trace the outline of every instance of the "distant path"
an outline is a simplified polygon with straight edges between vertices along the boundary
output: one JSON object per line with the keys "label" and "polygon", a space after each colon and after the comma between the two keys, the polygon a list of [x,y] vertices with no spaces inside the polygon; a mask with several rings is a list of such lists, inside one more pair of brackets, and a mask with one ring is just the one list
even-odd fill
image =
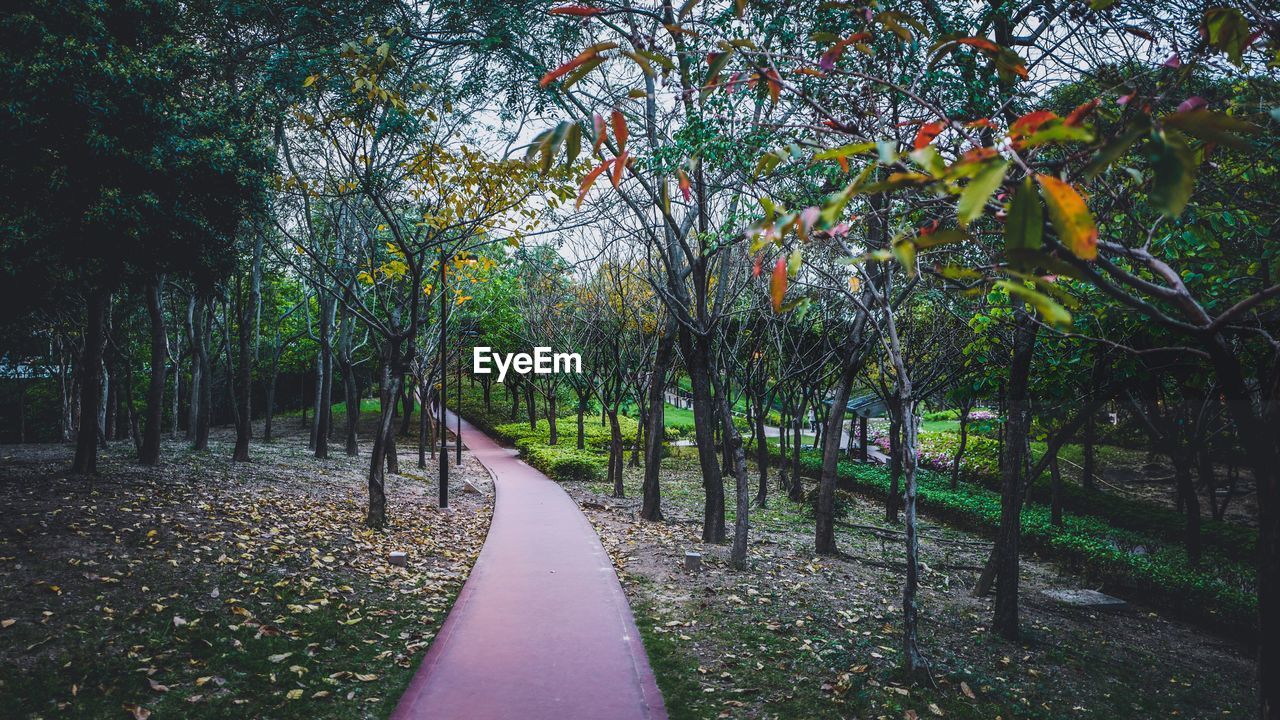
{"label": "distant path", "polygon": [[668,717],[628,604],[611,563],[590,523],[562,488],[464,420],[461,433],[464,444],[495,476],[496,504],[486,543],[451,612],[394,712],[393,719],[470,720],[664,720]]}

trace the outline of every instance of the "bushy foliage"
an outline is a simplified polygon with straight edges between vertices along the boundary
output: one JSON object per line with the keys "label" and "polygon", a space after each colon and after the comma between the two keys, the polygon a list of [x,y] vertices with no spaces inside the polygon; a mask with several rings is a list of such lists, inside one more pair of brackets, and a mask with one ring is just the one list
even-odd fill
{"label": "bushy foliage", "polygon": [[[1141,533],[1112,527],[1102,518],[1065,514],[1062,527],[1051,525],[1049,508],[1042,505],[1026,505],[1022,512],[1022,538],[1026,546],[1068,563],[1089,576],[1103,582],[1113,591],[1139,594],[1147,600],[1212,623],[1240,629],[1251,627],[1257,606],[1253,568],[1211,550],[1200,566],[1193,566],[1180,543],[1166,542]],[[1001,509],[999,493],[967,483],[952,491],[948,477],[924,469],[918,473],[918,499],[922,509],[958,525],[991,535],[998,529]],[[889,471],[886,467],[843,461],[837,469],[840,480],[855,491],[884,496],[890,487]],[[812,475],[820,471],[821,458],[815,453],[804,453],[800,465]]]}

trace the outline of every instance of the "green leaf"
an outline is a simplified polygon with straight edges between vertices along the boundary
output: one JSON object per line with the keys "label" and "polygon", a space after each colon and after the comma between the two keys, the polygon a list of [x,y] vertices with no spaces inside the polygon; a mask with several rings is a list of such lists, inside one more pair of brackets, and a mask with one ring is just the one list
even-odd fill
{"label": "green leaf", "polygon": [[1082,177],[1087,180],[1092,180],[1124,154],[1129,147],[1149,130],[1147,123],[1143,122],[1129,128],[1097,151],[1092,158],[1082,173]]}
{"label": "green leaf", "polygon": [[1070,325],[1072,320],[1070,312],[1050,297],[1038,291],[1026,287],[1023,283],[1010,280],[996,280],[992,286],[1003,288],[1012,296],[1017,296],[1033,307],[1038,315],[1047,323],[1061,327]]}
{"label": "green leaf", "polygon": [[1029,176],[1016,189],[1006,221],[1004,234],[1006,254],[1024,250],[1038,250],[1042,247],[1043,224],[1043,208]]}
{"label": "green leaf", "polygon": [[961,193],[957,207],[958,220],[961,225],[965,226],[982,215],[986,202],[990,197],[1003,183],[1009,163],[1002,159],[996,159],[985,164],[974,178],[970,180]]}
{"label": "green leaf", "polygon": [[1246,151],[1251,147],[1249,142],[1236,133],[1253,134],[1261,133],[1261,128],[1242,119],[1201,108],[1195,110],[1173,113],[1162,120],[1163,127],[1177,129],[1206,141],[1229,146]]}
{"label": "green leaf", "polygon": [[1087,260],[1096,259],[1098,233],[1094,219],[1083,198],[1075,188],[1055,176],[1044,174],[1037,174],[1035,178],[1041,189],[1041,194],[1047,204],[1051,220],[1057,233],[1059,241],[1078,257]]}
{"label": "green leaf", "polygon": [[1181,214],[1190,198],[1194,187],[1196,166],[1195,155],[1186,142],[1185,136],[1174,130],[1167,130],[1159,135],[1155,143],[1156,151],[1152,165],[1154,177],[1151,197],[1164,214],[1175,217]]}
{"label": "green leaf", "polygon": [[1250,31],[1248,22],[1240,10],[1233,8],[1220,8],[1207,9],[1204,16],[1204,25],[1210,45],[1226,54],[1234,65],[1243,66],[1243,52],[1249,43]]}

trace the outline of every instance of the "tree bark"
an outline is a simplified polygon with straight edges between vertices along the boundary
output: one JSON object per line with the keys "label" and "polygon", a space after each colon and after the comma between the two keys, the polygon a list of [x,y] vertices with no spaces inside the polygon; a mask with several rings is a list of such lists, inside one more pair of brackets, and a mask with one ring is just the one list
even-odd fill
{"label": "tree bark", "polygon": [[102,367],[102,358],[106,317],[106,307],[109,301],[109,293],[100,289],[92,289],[87,299],[86,329],[80,365],[80,414],[72,472],[79,474],[96,474],[97,466],[99,405],[101,401]]}
{"label": "tree bark", "polygon": [[653,368],[649,382],[647,424],[645,428],[644,461],[641,518],[650,521],[660,521],[664,518],[661,509],[661,496],[659,480],[664,429],[664,397],[668,372],[675,341],[675,322],[668,318],[662,336],[658,339]]}
{"label": "tree bark", "polygon": [[840,442],[846,409],[859,366],[852,358],[844,358],[844,367],[831,402],[831,409],[827,419],[827,431],[823,446],[822,464],[817,501],[815,508],[815,551],[820,554],[835,554],[837,550],[834,523],[834,500],[840,449]]}
{"label": "tree bark", "polygon": [[151,466],[158,464],[160,453],[164,395],[168,354],[168,339],[162,306],[163,277],[157,277],[153,283],[147,285],[145,292],[151,332],[150,377],[146,399],[145,429],[139,460],[141,464]]}
{"label": "tree bark", "polygon": [[1006,639],[1015,640],[1019,638],[1019,613],[1018,609],[1020,516],[1022,500],[1022,477],[1027,459],[1024,455],[1027,444],[1027,398],[1030,370],[1038,326],[1034,324],[1026,307],[1020,304],[1015,310],[1014,346],[1006,392],[1006,437],[1002,475],[1001,520],[995,546],[995,573],[996,593],[992,630]]}

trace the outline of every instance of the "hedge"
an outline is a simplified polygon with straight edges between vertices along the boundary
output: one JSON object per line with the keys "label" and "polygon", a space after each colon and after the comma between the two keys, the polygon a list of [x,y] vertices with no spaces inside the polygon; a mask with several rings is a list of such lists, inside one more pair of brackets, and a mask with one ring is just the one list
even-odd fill
{"label": "hedge", "polygon": [[[1186,519],[1182,513],[1144,501],[1064,482],[1061,497],[1063,509],[1070,513],[1103,518],[1112,526],[1147,534],[1167,542],[1183,542],[1185,537]],[[1255,555],[1257,530],[1243,526],[1210,518],[1201,518],[1201,537],[1204,547],[1216,549],[1220,553],[1235,560],[1249,560]],[[999,442],[970,435],[960,464],[963,476],[993,490],[999,489]],[[945,474],[950,474],[951,461],[959,445],[958,433],[922,431],[919,435],[920,462],[923,467]],[[1050,474],[1045,471],[1029,489],[1030,500],[1044,504],[1050,503],[1052,490]],[[875,443],[888,453],[888,437],[877,437]]]}
{"label": "hedge", "polygon": [[[1022,540],[1026,546],[1065,562],[1119,592],[1132,591],[1155,603],[1232,630],[1251,629],[1256,618],[1257,602],[1253,567],[1207,550],[1199,568],[1192,566],[1182,545],[1156,542],[1146,535],[1110,526],[1102,518],[1064,514],[1062,527],[1051,525],[1049,507],[1028,504],[1022,511]],[[947,476],[923,469],[917,473],[919,507],[951,523],[990,535],[998,530],[1001,510],[999,494],[982,486],[964,485],[953,491]],[[856,491],[883,497],[888,494],[890,479],[888,468],[843,460],[838,466],[838,477]],[[821,470],[821,457],[811,452],[802,454],[801,467],[816,476]]]}

